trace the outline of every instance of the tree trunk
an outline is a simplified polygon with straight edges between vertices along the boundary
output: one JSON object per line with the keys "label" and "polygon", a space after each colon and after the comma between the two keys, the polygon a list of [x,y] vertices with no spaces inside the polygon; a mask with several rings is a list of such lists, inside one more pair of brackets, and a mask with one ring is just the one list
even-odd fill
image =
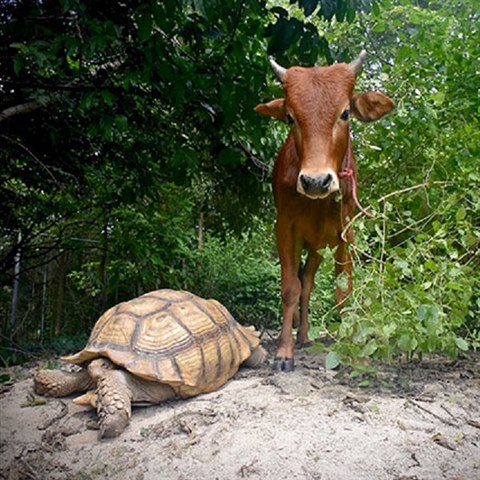
{"label": "tree trunk", "polygon": [[19,246],[15,254],[14,261],[14,278],[13,282],[12,305],[11,319],[9,341],[11,347],[13,346],[17,325],[17,320],[18,304],[20,284],[20,277],[19,279],[21,268],[20,262],[21,258],[21,250],[20,245],[22,238],[21,232],[19,230],[17,238],[17,245]]}
{"label": "tree trunk", "polygon": [[204,213],[200,211],[198,222],[198,248],[199,250],[203,250],[204,246]]}
{"label": "tree trunk", "polygon": [[42,280],[42,292],[41,309],[40,330],[39,334],[40,338],[40,342],[43,343],[45,332],[45,325],[47,305],[47,297],[48,275],[48,262],[44,266]]}
{"label": "tree trunk", "polygon": [[68,260],[67,255],[64,251],[59,258],[58,274],[57,276],[58,280],[56,300],[56,307],[54,329],[54,334],[55,336],[59,335],[62,329],[63,325],[63,318],[65,295],[65,284],[67,272]]}
{"label": "tree trunk", "polygon": [[108,221],[109,220],[105,219],[103,227],[102,250],[99,268],[99,272],[101,279],[101,291],[98,300],[98,304],[100,311],[104,311],[106,307],[107,299],[107,288],[108,276],[107,272],[108,250]]}

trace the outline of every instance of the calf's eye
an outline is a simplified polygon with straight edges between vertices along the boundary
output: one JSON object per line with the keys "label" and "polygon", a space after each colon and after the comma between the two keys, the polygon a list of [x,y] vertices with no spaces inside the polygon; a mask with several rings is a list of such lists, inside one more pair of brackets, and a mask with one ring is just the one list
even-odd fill
{"label": "calf's eye", "polygon": [[345,109],[341,115],[340,118],[345,121],[349,119],[350,114],[350,110],[349,109]]}

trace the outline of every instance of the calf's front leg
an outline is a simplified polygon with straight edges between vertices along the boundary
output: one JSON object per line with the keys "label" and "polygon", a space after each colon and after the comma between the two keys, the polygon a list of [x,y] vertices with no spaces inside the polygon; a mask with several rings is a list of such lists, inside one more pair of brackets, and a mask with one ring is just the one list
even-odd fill
{"label": "calf's front leg", "polygon": [[273,370],[277,371],[290,372],[294,370],[294,341],[292,331],[294,316],[298,314],[299,303],[301,292],[301,284],[298,274],[301,252],[301,246],[299,242],[295,242],[291,233],[291,228],[281,229],[279,224],[277,224],[277,241],[281,267],[282,320],[282,326],[278,341],[276,354],[273,365]]}

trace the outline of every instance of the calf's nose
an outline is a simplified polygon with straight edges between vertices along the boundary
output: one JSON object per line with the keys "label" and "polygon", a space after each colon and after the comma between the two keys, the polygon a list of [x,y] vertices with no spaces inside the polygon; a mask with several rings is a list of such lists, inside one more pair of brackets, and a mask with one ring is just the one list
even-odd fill
{"label": "calf's nose", "polygon": [[327,173],[313,177],[305,174],[300,174],[300,182],[305,193],[308,194],[323,194],[328,192],[333,180],[333,177],[331,173]]}

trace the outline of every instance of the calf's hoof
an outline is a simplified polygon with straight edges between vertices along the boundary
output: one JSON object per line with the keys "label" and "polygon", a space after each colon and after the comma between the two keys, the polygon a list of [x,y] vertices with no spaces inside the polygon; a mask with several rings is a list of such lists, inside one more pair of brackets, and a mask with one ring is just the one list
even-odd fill
{"label": "calf's hoof", "polygon": [[284,373],[293,372],[294,370],[294,360],[293,358],[281,357],[275,357],[272,367],[273,372],[286,372]]}

